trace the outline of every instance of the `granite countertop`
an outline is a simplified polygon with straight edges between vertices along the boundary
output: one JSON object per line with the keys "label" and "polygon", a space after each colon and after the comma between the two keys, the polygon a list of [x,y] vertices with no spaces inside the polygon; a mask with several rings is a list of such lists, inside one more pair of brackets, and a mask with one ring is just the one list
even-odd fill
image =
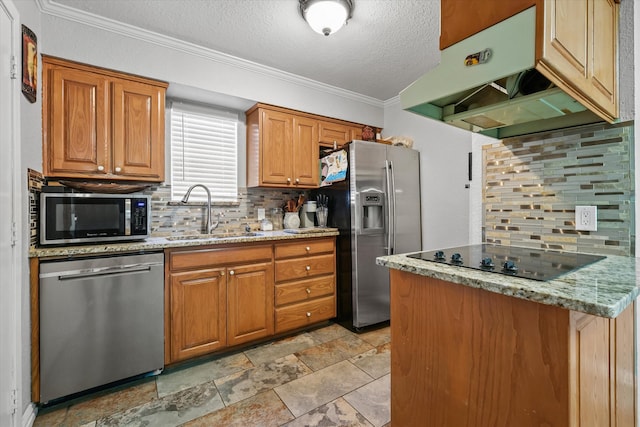
{"label": "granite countertop", "polygon": [[217,245],[289,240],[336,236],[340,233],[337,228],[315,228],[313,229],[300,229],[287,231],[283,230],[254,232],[249,235],[244,234],[226,235],[222,233],[217,237],[177,240],[172,239],[184,237],[178,234],[166,236],[153,236],[144,240],[128,242],[112,242],[103,244],[29,248],[29,257],[36,258],[84,255],[92,255],[144,251],[158,251],[168,248],[210,245]]}
{"label": "granite countertop", "polygon": [[640,258],[609,255],[604,259],[546,282],[521,278],[416,259],[401,254],[378,257],[375,262],[381,266],[481,289],[500,294],[608,318],[615,318],[640,295]]}

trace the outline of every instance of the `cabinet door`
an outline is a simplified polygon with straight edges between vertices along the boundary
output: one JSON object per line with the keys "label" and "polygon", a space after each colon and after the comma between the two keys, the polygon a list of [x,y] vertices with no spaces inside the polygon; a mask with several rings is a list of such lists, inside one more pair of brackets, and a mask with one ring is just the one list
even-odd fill
{"label": "cabinet door", "polygon": [[611,421],[610,380],[610,368],[611,364],[610,353],[610,319],[579,313],[571,312],[570,350],[573,354],[569,358],[571,364],[569,378],[574,379],[570,385],[570,396],[574,396],[570,401],[571,411],[577,426],[609,426]]}
{"label": "cabinet door", "polygon": [[362,128],[360,127],[352,127],[350,131],[350,140],[362,140]]}
{"label": "cabinet door", "polygon": [[234,345],[273,335],[274,328],[274,294],[273,267],[271,262],[247,265],[227,268],[227,295],[228,299],[227,336],[228,345]]}
{"label": "cabinet door", "polygon": [[291,149],[292,147],[292,138],[293,116],[285,113],[266,110],[262,110],[260,127],[261,145],[260,149],[261,159],[261,184],[291,185],[293,181],[293,170]]}
{"label": "cabinet door", "polygon": [[109,144],[109,82],[104,76],[70,68],[49,66],[45,61],[44,68],[44,97],[43,101],[44,123],[43,167],[45,176],[84,177],[106,173],[110,169]]}
{"label": "cabinet door", "polygon": [[314,188],[319,186],[319,170],[318,125],[316,120],[300,117],[294,117],[293,122],[293,141],[292,150],[293,156],[292,161],[294,169],[294,184],[301,187],[308,188]]}
{"label": "cabinet door", "polygon": [[546,22],[543,61],[568,80],[576,82],[587,78],[588,58],[588,7],[586,1],[576,1],[546,0],[545,5],[545,16]]}
{"label": "cabinet door", "polygon": [[135,179],[160,182],[164,180],[164,88],[136,82],[122,80],[113,82],[113,173],[119,176]]}
{"label": "cabinet door", "polygon": [[617,95],[617,21],[618,6],[611,0],[592,0],[584,1],[546,0],[544,6],[545,22],[544,37],[542,42],[542,57],[536,67],[551,80],[597,114],[607,121],[612,121],[618,116]]}
{"label": "cabinet door", "polygon": [[329,122],[325,122],[321,121],[319,124],[319,137],[320,145],[333,148],[334,144],[340,146],[351,140],[351,131],[349,127],[345,125]]}
{"label": "cabinet door", "polygon": [[592,96],[595,102],[601,105],[603,109],[616,119],[619,115],[618,106],[617,67],[618,56],[617,52],[618,32],[618,4],[611,0],[591,0],[590,18],[592,25],[590,33],[591,41],[590,45],[592,49],[591,56],[591,64],[588,75],[592,90]]}
{"label": "cabinet door", "polygon": [[226,289],[225,270],[221,268],[180,273],[174,273],[170,275],[170,302],[171,310],[170,321],[171,361],[173,362],[208,353],[226,346]]}

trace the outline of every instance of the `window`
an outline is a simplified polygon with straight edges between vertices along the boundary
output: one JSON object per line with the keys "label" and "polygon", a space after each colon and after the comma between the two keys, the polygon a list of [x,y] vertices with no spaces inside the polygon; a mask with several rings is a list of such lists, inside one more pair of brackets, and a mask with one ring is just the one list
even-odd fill
{"label": "window", "polygon": [[[212,202],[237,202],[237,137],[238,115],[232,113],[192,104],[187,104],[173,101],[171,107],[171,201],[180,201],[190,186],[197,183],[206,185],[211,193]],[[196,189],[190,196],[189,201],[206,201],[206,193],[201,189]]]}

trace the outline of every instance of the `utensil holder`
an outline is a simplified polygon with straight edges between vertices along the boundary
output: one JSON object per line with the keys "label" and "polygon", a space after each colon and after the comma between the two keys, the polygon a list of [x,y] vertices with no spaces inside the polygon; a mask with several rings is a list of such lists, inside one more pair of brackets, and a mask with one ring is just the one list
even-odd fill
{"label": "utensil holder", "polygon": [[316,217],[318,225],[318,227],[326,227],[327,225],[328,208],[324,206],[320,206],[316,208]]}
{"label": "utensil holder", "polygon": [[285,229],[295,229],[299,228],[300,224],[300,219],[297,212],[286,212],[285,211],[283,224]]}

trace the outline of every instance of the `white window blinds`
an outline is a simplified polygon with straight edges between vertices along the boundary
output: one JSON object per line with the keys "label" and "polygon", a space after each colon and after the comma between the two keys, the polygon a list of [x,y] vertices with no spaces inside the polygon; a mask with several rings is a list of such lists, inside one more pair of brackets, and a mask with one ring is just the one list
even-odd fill
{"label": "white window blinds", "polygon": [[[206,185],[211,193],[212,201],[229,202],[237,200],[237,132],[238,114],[173,101],[171,108],[171,201],[180,201],[190,186],[197,183]],[[206,201],[206,192],[196,188],[190,196],[189,201]]]}

